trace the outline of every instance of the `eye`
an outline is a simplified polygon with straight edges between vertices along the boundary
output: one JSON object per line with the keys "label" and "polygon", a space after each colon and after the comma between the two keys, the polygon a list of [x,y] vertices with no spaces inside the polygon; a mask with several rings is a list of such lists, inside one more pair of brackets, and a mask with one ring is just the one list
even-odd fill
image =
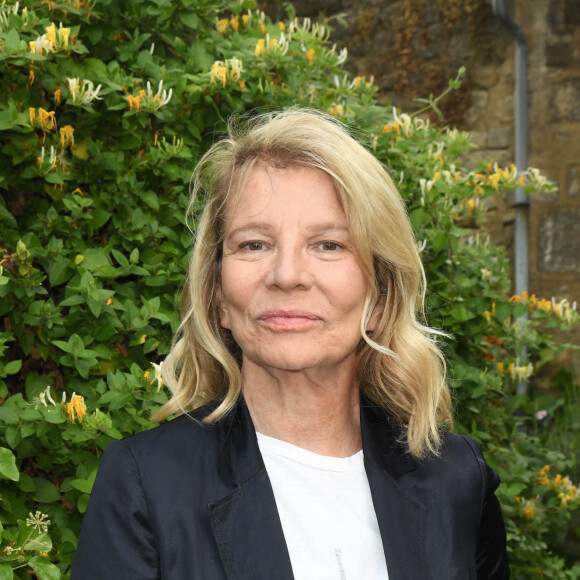
{"label": "eye", "polygon": [[326,252],[331,252],[336,251],[342,249],[342,245],[336,242],[332,241],[323,241],[318,244],[318,249],[322,250]]}
{"label": "eye", "polygon": [[240,244],[240,248],[243,249],[253,252],[259,251],[264,249],[264,243],[260,241],[257,241],[253,240],[255,241],[250,241]]}

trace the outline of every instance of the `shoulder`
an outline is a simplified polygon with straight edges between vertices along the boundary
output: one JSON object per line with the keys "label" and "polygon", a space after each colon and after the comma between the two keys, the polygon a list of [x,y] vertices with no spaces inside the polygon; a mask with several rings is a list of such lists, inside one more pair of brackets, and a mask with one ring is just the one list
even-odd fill
{"label": "shoulder", "polygon": [[478,445],[468,436],[445,432],[442,436],[442,443],[439,455],[428,457],[418,462],[418,473],[428,481],[437,482],[438,486],[459,497],[478,498],[480,502],[484,502],[486,498],[496,490],[500,482],[499,477],[496,472],[487,465],[482,452]]}
{"label": "shoulder", "polygon": [[224,434],[224,419],[211,425],[202,421],[211,411],[214,406],[208,405],[161,424],[151,429],[111,443],[106,449],[105,456],[109,461],[116,459],[127,458],[141,466],[154,465],[161,467],[167,464],[174,464],[177,457],[186,457],[191,461],[214,450],[218,450]]}

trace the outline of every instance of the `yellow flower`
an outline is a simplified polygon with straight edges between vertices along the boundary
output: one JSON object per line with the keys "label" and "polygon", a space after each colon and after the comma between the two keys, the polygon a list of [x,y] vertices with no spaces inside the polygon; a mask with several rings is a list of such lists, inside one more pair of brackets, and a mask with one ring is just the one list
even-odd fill
{"label": "yellow flower", "polygon": [[55,111],[47,111],[43,108],[39,108],[36,110],[30,106],[29,111],[29,117],[31,126],[35,126],[40,128],[44,131],[51,131],[56,129]]}
{"label": "yellow flower", "polygon": [[63,48],[67,49],[69,44],[70,32],[70,28],[68,28],[62,27],[62,23],[60,24],[59,33],[60,38]]}
{"label": "yellow flower", "polygon": [[472,197],[467,200],[466,205],[468,213],[473,213],[475,206],[475,199]]}
{"label": "yellow flower", "polygon": [[545,312],[550,312],[552,308],[552,304],[551,301],[543,298],[539,300],[538,300],[536,304],[536,307],[541,310]]}
{"label": "yellow flower", "polygon": [[56,44],[56,27],[54,23],[50,23],[52,24],[46,28],[46,34],[47,40],[53,44]]}
{"label": "yellow flower", "polygon": [[520,186],[524,186],[525,184],[525,176],[521,175],[518,180],[518,185]]}
{"label": "yellow flower", "polygon": [[129,104],[129,105],[131,111],[134,107],[137,112],[139,112],[141,105],[141,101],[142,95],[135,96],[131,95],[127,95],[127,97],[126,98]]}
{"label": "yellow flower", "polygon": [[546,464],[540,471],[538,475],[538,483],[541,485],[545,485],[546,487],[550,487],[551,483],[549,478],[547,474],[551,466],[547,465]]}
{"label": "yellow flower", "polygon": [[498,185],[501,178],[501,176],[499,173],[495,173],[495,174],[488,176],[487,181],[488,184],[496,190],[498,189]]}
{"label": "yellow flower", "polygon": [[338,105],[328,109],[329,114],[336,117],[337,116],[343,116],[344,114],[344,106],[341,104]]}
{"label": "yellow flower", "polygon": [[229,22],[227,18],[225,19],[219,19],[216,27],[219,34],[225,34],[228,28]]}
{"label": "yellow flower", "polygon": [[499,373],[503,374],[504,372],[504,363],[502,362],[498,362],[496,366],[497,369]]}
{"label": "yellow flower", "polygon": [[230,20],[230,23],[233,30],[236,31],[239,29],[239,17],[236,16]]}
{"label": "yellow flower", "polygon": [[400,134],[400,125],[398,121],[394,121],[393,124],[392,128],[395,133]]}
{"label": "yellow flower", "polygon": [[242,16],[242,21],[245,27],[246,26],[249,24],[249,19],[250,21],[249,15],[245,14],[243,15]]}
{"label": "yellow flower", "polygon": [[260,56],[266,53],[265,40],[263,39],[259,39],[256,46],[255,51],[255,56]]}
{"label": "yellow flower", "polygon": [[66,125],[59,130],[60,136],[61,147],[64,148],[69,144],[74,146],[75,141],[74,140],[74,128],[70,125]]}
{"label": "yellow flower", "polygon": [[27,85],[28,88],[30,88],[33,84],[35,80],[35,74],[33,69],[30,69],[29,73],[29,77]]}
{"label": "yellow flower", "polygon": [[263,24],[262,23],[260,27],[262,34],[266,34],[267,30],[265,25]]}
{"label": "yellow flower", "polygon": [[238,82],[238,86],[240,89],[244,89],[245,85],[245,81],[240,81]]}
{"label": "yellow flower", "polygon": [[61,100],[61,89],[56,89],[54,92],[54,98],[55,106],[60,106]]}
{"label": "yellow flower", "polygon": [[279,44],[277,39],[271,39],[269,45],[269,49],[275,49],[279,48]]}
{"label": "yellow flower", "polygon": [[386,124],[383,128],[383,133],[389,133],[391,130],[391,126],[388,124]]}
{"label": "yellow flower", "polygon": [[220,82],[225,88],[227,79],[227,68],[222,61],[216,61],[212,66],[210,71],[211,77],[211,83],[214,84]]}
{"label": "yellow flower", "polygon": [[308,50],[305,58],[307,61],[308,62],[312,64],[317,58],[315,50],[311,48],[311,49]]}
{"label": "yellow flower", "polygon": [[73,392],[70,402],[64,404],[66,417],[71,423],[75,423],[78,418],[78,423],[82,423],[83,418],[86,414],[86,407],[84,401],[84,397],[77,395]]}
{"label": "yellow flower", "polygon": [[278,23],[278,27],[280,31],[285,31],[286,28],[284,23],[280,21]]}
{"label": "yellow flower", "polygon": [[522,508],[522,512],[525,517],[530,521],[533,517],[535,513],[535,507],[533,503],[529,503],[529,504],[523,507]]}

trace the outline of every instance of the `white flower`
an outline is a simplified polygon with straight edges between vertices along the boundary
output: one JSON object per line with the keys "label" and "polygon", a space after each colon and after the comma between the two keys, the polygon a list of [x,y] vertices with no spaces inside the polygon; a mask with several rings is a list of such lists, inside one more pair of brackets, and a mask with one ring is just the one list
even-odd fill
{"label": "white flower", "polygon": [[76,105],[84,105],[92,103],[93,101],[103,99],[99,95],[102,85],[100,84],[95,88],[92,81],[85,79],[81,82],[80,78],[67,78],[68,87],[72,103]]}
{"label": "white flower", "polygon": [[31,527],[38,531],[46,532],[48,528],[51,523],[47,515],[37,510],[34,515],[29,511],[29,516],[26,520],[26,526]]}
{"label": "white flower", "polygon": [[155,376],[154,380],[158,382],[158,383],[157,387],[160,391],[164,384],[162,377],[162,369],[164,362],[165,361],[161,361],[159,364],[155,363],[152,363],[155,372]]}

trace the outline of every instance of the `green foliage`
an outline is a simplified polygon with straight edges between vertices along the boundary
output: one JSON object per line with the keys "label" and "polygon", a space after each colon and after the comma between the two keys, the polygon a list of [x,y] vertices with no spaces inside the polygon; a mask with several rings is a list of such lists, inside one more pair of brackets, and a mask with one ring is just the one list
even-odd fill
{"label": "green foliage", "polygon": [[[535,169],[522,174],[490,164],[476,173],[465,170],[461,156],[471,148],[467,134],[430,127],[426,121],[376,104],[376,87],[363,77],[352,78],[341,68],[347,54],[327,45],[328,26],[308,21],[270,22],[251,1],[175,0],[100,0],[35,3],[28,0],[0,6],[0,135],[0,400],[0,521],[0,578],[66,578],[99,460],[109,441],[152,427],[148,415],[168,399],[152,366],[166,355],[178,321],[177,306],[192,238],[184,224],[190,176],[198,158],[223,131],[229,113],[299,105],[317,107],[343,119],[386,165],[407,202],[426,265],[430,291],[427,305],[431,324],[446,330],[451,337],[445,345],[457,410],[456,429],[477,439],[504,482],[500,490],[508,529],[514,577],[577,578],[579,571],[568,562],[562,536],[574,534],[571,520],[580,505],[576,487],[568,480],[546,477],[545,464],[562,473],[575,470],[574,446],[556,445],[543,426],[555,424],[569,434],[573,421],[563,413],[562,398],[516,394],[516,386],[566,348],[540,329],[552,325],[565,330],[579,320],[570,304],[523,296],[510,300],[508,266],[504,253],[472,233],[484,214],[480,200],[502,189],[550,190],[550,186]],[[435,110],[440,98],[431,96],[422,102]],[[450,91],[461,83],[461,73],[450,84]],[[538,419],[540,410],[549,413],[544,424]]]}

